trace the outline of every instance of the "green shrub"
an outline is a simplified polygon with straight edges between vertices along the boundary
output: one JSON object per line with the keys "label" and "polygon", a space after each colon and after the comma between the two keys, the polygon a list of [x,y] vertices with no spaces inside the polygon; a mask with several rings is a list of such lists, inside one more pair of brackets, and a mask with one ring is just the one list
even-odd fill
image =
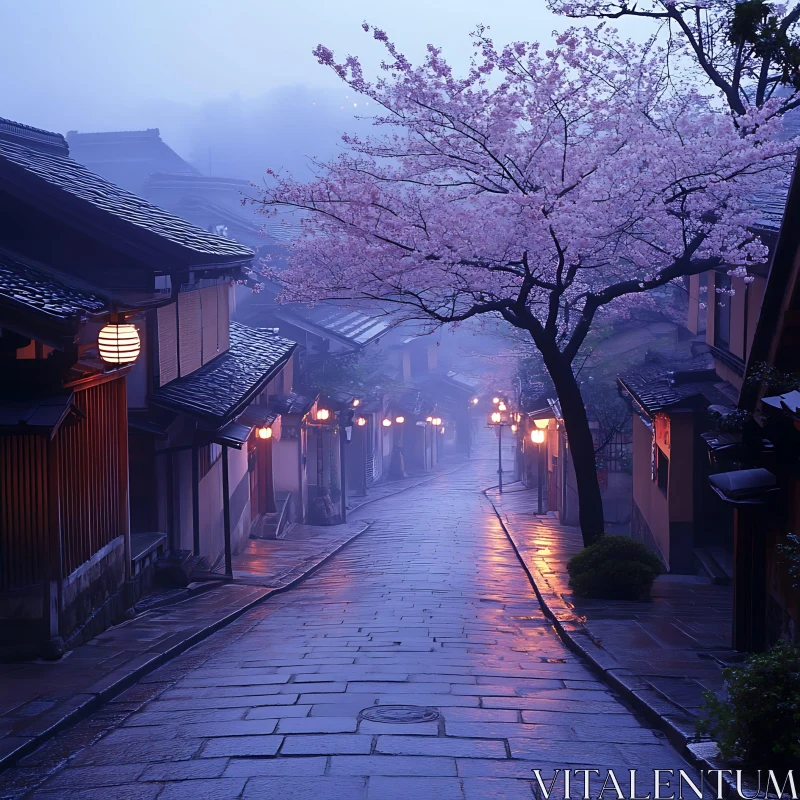
{"label": "green shrub", "polygon": [[568,563],[571,587],[577,595],[585,597],[636,600],[648,596],[654,580],[662,571],[662,563],[651,550],[639,542],[624,536],[606,534],[597,541],[572,557]]}
{"label": "green shrub", "polygon": [[723,672],[726,681],[727,697],[720,699],[707,691],[698,724],[698,732],[715,738],[723,758],[740,758],[758,768],[773,769],[796,766],[800,761],[800,647],[786,642],[779,642],[767,653],[755,655],[744,666],[728,667]]}

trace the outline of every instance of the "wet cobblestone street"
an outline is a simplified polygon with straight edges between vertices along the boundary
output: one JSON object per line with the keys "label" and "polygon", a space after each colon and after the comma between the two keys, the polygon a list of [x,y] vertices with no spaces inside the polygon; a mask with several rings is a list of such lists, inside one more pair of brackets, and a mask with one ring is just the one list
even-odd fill
{"label": "wet cobblestone street", "polygon": [[[351,516],[373,525],[300,586],[275,597],[141,681],[89,719],[61,734],[0,777],[1,797],[143,800],[272,800],[389,800],[395,798],[450,800],[514,800],[536,796],[532,770],[594,768],[624,776],[632,767],[644,771],[642,794],[652,790],[652,769],[689,768],[663,738],[643,724],[562,644],[542,614],[525,573],[482,491],[497,477],[489,440],[463,468],[357,511]],[[439,719],[417,723],[381,722],[360,719],[360,711],[372,706],[409,704],[438,709]]]}

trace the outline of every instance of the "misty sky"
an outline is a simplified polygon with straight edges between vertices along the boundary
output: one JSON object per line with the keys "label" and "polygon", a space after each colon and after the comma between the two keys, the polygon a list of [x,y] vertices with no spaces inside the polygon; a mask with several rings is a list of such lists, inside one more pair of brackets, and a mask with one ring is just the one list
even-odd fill
{"label": "misty sky", "polygon": [[0,0],[0,116],[60,132],[158,128],[171,146],[205,172],[255,178],[268,166],[298,167],[305,155],[326,156],[336,148],[338,133],[354,128],[352,98],[331,72],[317,64],[310,51],[321,41],[339,54],[359,53],[367,66],[377,66],[383,53],[360,26],[364,20],[386,29],[408,56],[419,57],[429,41],[441,46],[456,65],[466,66],[472,49],[468,34],[479,22],[489,25],[495,42],[549,39],[551,31],[568,23],[548,13],[543,0],[282,0]]}

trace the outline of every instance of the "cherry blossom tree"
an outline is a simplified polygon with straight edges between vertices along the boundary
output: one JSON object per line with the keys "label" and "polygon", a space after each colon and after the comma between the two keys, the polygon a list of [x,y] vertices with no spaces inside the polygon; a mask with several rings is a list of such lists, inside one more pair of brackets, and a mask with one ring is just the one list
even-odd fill
{"label": "cherry blossom tree", "polygon": [[687,59],[702,70],[709,82],[721,93],[732,112],[739,116],[752,106],[759,107],[774,97],[780,101],[775,107],[778,114],[800,106],[800,41],[797,36],[800,19],[800,3],[770,3],[765,0],[631,0],[547,0],[551,10],[569,17],[611,20],[626,18],[650,21],[666,38],[665,56],[676,66]]}
{"label": "cherry blossom tree", "polygon": [[314,54],[351,88],[380,109],[373,138],[344,136],[344,152],[333,161],[316,164],[316,179],[304,183],[273,172],[255,200],[265,213],[299,212],[303,232],[292,244],[288,267],[279,274],[285,301],[311,302],[330,298],[388,303],[408,316],[442,326],[488,315],[525,331],[538,349],[560,399],[579,491],[579,517],[585,543],[602,536],[604,524],[592,438],[573,362],[594,322],[610,314],[630,314],[635,302],[647,302],[649,290],[726,263],[740,269],[764,259],[766,250],[749,229],[755,217],[748,199],[768,183],[785,178],[794,144],[775,142],[771,104],[741,116],[736,127],[729,116],[714,111],[709,100],[686,85],[675,91],[663,68],[663,51],[618,40],[602,31],[593,37],[567,31],[550,51],[524,42],[497,49],[483,30],[475,33],[475,55],[470,69],[460,78],[433,45],[420,65],[414,67],[381,30],[363,26],[387,50],[382,77],[368,81],[358,58],[339,60],[323,45]]}

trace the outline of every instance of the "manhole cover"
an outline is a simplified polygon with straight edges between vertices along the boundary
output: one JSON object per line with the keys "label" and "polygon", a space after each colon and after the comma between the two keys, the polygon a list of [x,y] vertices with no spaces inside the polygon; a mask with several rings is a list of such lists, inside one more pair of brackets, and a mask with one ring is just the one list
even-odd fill
{"label": "manhole cover", "polygon": [[437,708],[409,705],[384,705],[366,708],[360,712],[360,719],[383,723],[415,723],[435,721],[441,716]]}

